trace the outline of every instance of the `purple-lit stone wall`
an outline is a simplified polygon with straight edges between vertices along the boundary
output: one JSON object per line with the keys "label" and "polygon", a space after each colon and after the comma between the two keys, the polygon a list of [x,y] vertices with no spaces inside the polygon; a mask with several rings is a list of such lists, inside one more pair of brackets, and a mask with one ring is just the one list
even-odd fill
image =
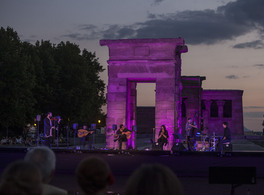
{"label": "purple-lit stone wall", "polygon": [[[156,83],[156,100],[155,117],[156,139],[157,139],[159,131],[161,125],[165,125],[169,133],[169,143],[166,149],[170,150],[172,146],[173,134],[175,129],[178,129],[180,108],[179,109],[180,101],[181,62],[180,57],[181,53],[187,52],[187,48],[184,44],[184,40],[181,38],[174,38],[172,39],[135,39],[113,40],[101,40],[100,43],[103,46],[108,46],[109,50],[108,71],[107,104],[107,118],[106,123],[107,127],[106,146],[108,148],[116,148],[113,135],[112,125],[115,124],[119,125],[124,124],[128,129],[132,129],[133,125],[136,125],[136,83],[143,82],[152,82]],[[128,143],[129,147],[135,148],[136,144],[135,131]]]}
{"label": "purple-lit stone wall", "polygon": [[[212,134],[214,133],[221,136],[223,135],[223,129],[222,122],[226,121],[229,125],[231,132],[232,135],[242,135],[244,134],[243,119],[243,112],[242,99],[243,91],[241,90],[203,90],[202,95],[202,100],[203,100],[205,104],[206,110],[203,111],[204,115],[203,117],[204,119],[204,126],[205,128],[209,128],[204,132],[208,134]],[[226,100],[231,100],[232,102],[232,117],[224,117],[223,114],[223,107],[225,103]],[[212,101],[216,101],[218,108],[218,117],[211,117],[210,112],[210,108]]]}
{"label": "purple-lit stone wall", "polygon": [[181,96],[182,100],[185,105],[186,109],[186,116],[182,118],[182,125],[181,125],[183,130],[182,133],[184,135],[186,134],[185,127],[188,118],[193,118],[200,129],[201,104],[202,84],[203,80],[205,80],[205,77],[197,76],[182,76],[182,91]]}

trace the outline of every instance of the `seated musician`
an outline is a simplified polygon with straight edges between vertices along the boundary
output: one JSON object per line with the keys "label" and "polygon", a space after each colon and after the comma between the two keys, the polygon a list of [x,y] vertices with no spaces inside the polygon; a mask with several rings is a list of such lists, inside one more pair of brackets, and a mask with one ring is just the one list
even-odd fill
{"label": "seated musician", "polygon": [[123,150],[127,149],[127,140],[130,138],[132,131],[131,131],[126,128],[125,127],[123,124],[121,124],[119,130],[116,132],[115,137],[116,138],[118,138],[115,140],[119,142],[119,150]]}
{"label": "seated musician", "polygon": [[159,133],[158,142],[161,150],[163,150],[163,146],[165,145],[166,146],[168,142],[168,136],[169,138],[168,131],[166,129],[165,125],[162,125]]}
{"label": "seated musician", "polygon": [[220,142],[220,151],[222,155],[223,153],[223,144],[228,143],[232,142],[231,141],[231,132],[228,126],[228,123],[227,122],[223,122],[222,124],[224,129],[224,133],[223,137]]}
{"label": "seated musician", "polygon": [[82,149],[85,149],[86,143],[88,143],[89,150],[93,149],[92,148],[92,140],[90,140],[91,135],[93,132],[94,131],[89,131],[87,127],[87,124],[83,124],[83,129],[79,129],[78,132],[78,136],[80,139],[80,146],[82,146]]}

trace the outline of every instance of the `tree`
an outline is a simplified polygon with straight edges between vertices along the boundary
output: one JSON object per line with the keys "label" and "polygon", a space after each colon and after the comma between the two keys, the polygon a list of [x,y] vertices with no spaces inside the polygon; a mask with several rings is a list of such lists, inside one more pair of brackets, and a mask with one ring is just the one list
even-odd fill
{"label": "tree", "polygon": [[95,55],[95,53],[88,52],[87,50],[82,50],[82,55],[78,46],[69,42],[64,43],[62,41],[57,47],[55,57],[57,64],[59,64],[61,68],[60,80],[59,84],[58,99],[60,100],[58,104],[58,108],[63,114],[69,118],[74,122],[84,122],[91,123],[97,121],[98,117],[102,115],[101,112],[101,107],[105,102],[104,92],[105,86],[104,82],[99,78],[99,73],[103,71],[103,67],[99,64],[98,60]]}
{"label": "tree", "polygon": [[34,95],[38,103],[35,108],[38,113],[45,113],[52,110],[56,112],[59,111],[55,109],[58,101],[58,99],[56,99],[56,94],[59,86],[58,86],[60,70],[60,66],[58,66],[54,58],[54,56],[55,46],[53,45],[48,41],[40,41],[42,42],[37,41],[35,45],[34,61],[35,69],[36,81],[36,85],[34,89]]}
{"label": "tree", "polygon": [[1,28],[0,33],[0,93],[3,94],[0,98],[1,111],[0,116],[0,129],[17,128],[23,129],[28,123],[32,123],[36,115],[50,111],[61,116],[66,122],[69,118],[73,123],[78,122],[95,123],[100,118],[105,117],[102,113],[101,107],[105,104],[105,99],[104,92],[105,86],[104,82],[100,79],[99,74],[104,70],[97,59],[95,53],[88,52],[85,48],[82,52],[78,45],[68,42],[62,42],[58,45],[52,44],[48,41],[37,41],[35,45],[26,42],[22,42],[15,31],[8,27],[7,29]]}
{"label": "tree", "polygon": [[1,112],[0,115],[0,121],[2,128],[8,129],[10,127],[23,128],[27,122],[29,122],[32,117],[34,113],[33,108],[35,101],[32,91],[35,85],[34,68],[29,55],[28,56],[26,52],[28,45],[22,43],[19,38],[16,32],[12,29],[8,27],[6,30],[1,27],[0,32],[0,94],[1,92],[0,101]]}

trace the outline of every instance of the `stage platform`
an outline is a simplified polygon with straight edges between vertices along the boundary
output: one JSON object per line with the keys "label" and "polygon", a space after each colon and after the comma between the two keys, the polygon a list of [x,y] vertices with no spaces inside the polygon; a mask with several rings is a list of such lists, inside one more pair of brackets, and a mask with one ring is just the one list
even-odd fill
{"label": "stage platform", "polygon": [[[209,174],[209,167],[256,167],[256,184],[246,184],[239,187],[235,190],[236,194],[244,195],[249,194],[253,195],[263,194],[264,187],[264,148],[247,140],[233,140],[233,152],[229,153],[229,155],[220,157],[218,152],[190,152],[180,151],[174,153],[170,151],[160,151],[144,150],[145,146],[140,150],[129,150],[122,153],[117,150],[105,150],[103,143],[97,143],[94,150],[79,150],[74,147],[53,147],[57,159],[55,176],[52,181],[52,184],[68,190],[73,193],[78,191],[78,187],[74,177],[75,169],[82,159],[92,156],[97,156],[106,160],[110,166],[116,179],[115,184],[109,188],[109,190],[116,193],[123,194],[126,182],[128,178],[136,168],[143,164],[150,163],[161,163],[171,168],[177,175],[182,183],[186,195],[198,194],[205,195],[213,194],[216,195],[230,194],[231,184],[209,184],[208,176]],[[0,169],[1,173],[9,163],[19,159],[23,159],[26,153],[31,147],[17,146],[0,146]]]}

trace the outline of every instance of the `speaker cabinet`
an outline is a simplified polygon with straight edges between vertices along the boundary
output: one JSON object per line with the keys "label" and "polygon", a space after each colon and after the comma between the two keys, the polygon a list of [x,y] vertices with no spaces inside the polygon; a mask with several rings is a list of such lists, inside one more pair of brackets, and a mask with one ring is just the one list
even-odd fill
{"label": "speaker cabinet", "polygon": [[181,143],[174,143],[171,149],[173,153],[174,152],[185,151],[186,150],[183,144]]}
{"label": "speaker cabinet", "polygon": [[256,182],[256,167],[209,167],[209,183],[212,184],[255,184]]}

